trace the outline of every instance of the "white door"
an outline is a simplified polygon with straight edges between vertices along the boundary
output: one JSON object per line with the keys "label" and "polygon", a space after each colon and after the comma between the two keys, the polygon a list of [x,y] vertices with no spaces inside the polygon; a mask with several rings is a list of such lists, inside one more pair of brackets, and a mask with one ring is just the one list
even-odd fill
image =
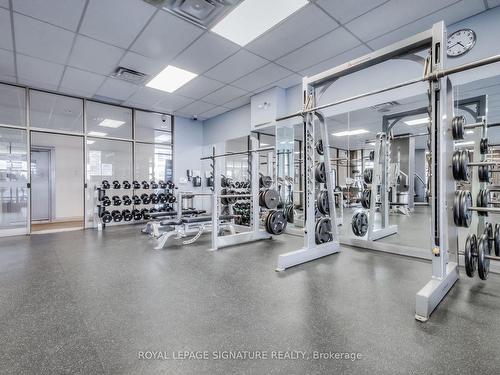
{"label": "white door", "polygon": [[32,203],[31,207],[32,211],[32,221],[47,221],[51,219],[50,211],[51,203],[51,178],[50,155],[50,150],[31,150],[31,177],[32,197],[31,199]]}

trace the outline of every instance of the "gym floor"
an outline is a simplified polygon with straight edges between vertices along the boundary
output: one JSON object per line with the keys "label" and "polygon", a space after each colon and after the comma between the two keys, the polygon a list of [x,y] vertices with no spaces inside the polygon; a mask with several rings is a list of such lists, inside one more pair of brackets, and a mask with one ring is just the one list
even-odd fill
{"label": "gym floor", "polygon": [[[300,247],[302,239],[284,235],[276,239],[224,249],[216,253],[208,252],[209,235],[192,245],[155,252],[147,237],[139,234],[139,226],[110,227],[103,234],[92,230],[0,239],[0,368],[2,373],[44,374],[73,373],[119,374],[183,373],[202,374],[227,373],[309,373],[375,374],[428,373],[437,374],[466,373],[498,373],[500,325],[500,277],[492,274],[486,283],[475,279],[461,278],[428,321],[422,324],[414,319],[415,293],[430,279],[430,263],[400,256],[343,247],[343,252],[279,273],[273,270],[278,254]],[[139,351],[165,351],[198,350],[287,350],[360,352],[360,361],[310,360],[262,360],[258,361],[216,360],[139,360]]]}

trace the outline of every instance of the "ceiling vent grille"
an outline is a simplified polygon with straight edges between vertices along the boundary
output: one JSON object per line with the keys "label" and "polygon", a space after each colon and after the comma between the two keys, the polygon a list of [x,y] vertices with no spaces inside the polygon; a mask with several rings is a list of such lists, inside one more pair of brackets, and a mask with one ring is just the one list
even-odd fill
{"label": "ceiling vent grille", "polygon": [[208,28],[224,17],[224,16],[243,0],[143,0],[151,4],[162,8],[184,19],[204,28]]}
{"label": "ceiling vent grille", "polygon": [[147,75],[143,73],[130,69],[122,67],[118,67],[115,71],[114,76],[119,79],[135,84],[139,84],[144,82],[147,77]]}

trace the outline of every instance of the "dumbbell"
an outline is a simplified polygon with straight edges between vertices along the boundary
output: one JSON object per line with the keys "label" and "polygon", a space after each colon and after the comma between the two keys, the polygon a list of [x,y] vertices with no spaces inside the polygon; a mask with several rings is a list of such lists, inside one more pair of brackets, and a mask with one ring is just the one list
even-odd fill
{"label": "dumbbell", "polygon": [[234,183],[234,187],[238,189],[240,188],[241,184],[239,181],[237,181]]}
{"label": "dumbbell", "polygon": [[110,213],[108,213],[110,212],[105,210],[105,211],[102,212],[100,218],[101,216],[101,220],[105,223],[108,223],[112,221],[112,217]]}
{"label": "dumbbell", "polygon": [[145,193],[141,195],[141,199],[143,204],[149,204],[151,199],[150,200],[150,196],[146,193]]}
{"label": "dumbbell", "polygon": [[121,185],[119,181],[115,180],[114,182],[113,180],[113,189],[120,189],[121,187]]}
{"label": "dumbbell", "polygon": [[168,189],[172,189],[176,187],[175,186],[173,182],[172,181],[168,181],[167,180],[166,185]]}
{"label": "dumbbell", "polygon": [[150,186],[148,182],[144,180],[144,181],[141,182],[142,188],[143,189],[149,189]]}
{"label": "dumbbell", "polygon": [[133,199],[133,204],[136,205],[140,205],[142,203],[141,198],[138,197],[140,196],[134,195],[133,194],[132,201]]}
{"label": "dumbbell", "polygon": [[108,181],[107,180],[103,180],[101,183],[101,188],[104,189],[110,189],[110,185]]}
{"label": "dumbbell", "polygon": [[111,215],[113,219],[113,221],[118,222],[119,222],[124,218],[119,210],[113,210],[111,213]]}
{"label": "dumbbell", "polygon": [[160,193],[159,195],[158,193],[158,198],[160,203],[167,203],[167,198],[165,194],[166,193]]}
{"label": "dumbbell", "polygon": [[168,201],[168,203],[175,203],[176,201],[176,196],[172,194],[168,194],[170,195],[167,195]]}
{"label": "dumbbell", "polygon": [[129,181],[128,180],[124,180],[122,185],[124,189],[130,189],[131,187],[131,185]]}
{"label": "dumbbell", "polygon": [[158,186],[162,189],[166,189],[167,188],[167,184],[162,180],[160,180],[158,184],[160,185]]}
{"label": "dumbbell", "polygon": [[149,197],[150,197],[150,201],[152,204],[156,204],[159,203],[159,199],[157,195],[155,193],[151,193]]}
{"label": "dumbbell", "polygon": [[158,189],[158,185],[155,181],[151,181],[150,184],[150,188],[153,189]]}
{"label": "dumbbell", "polygon": [[133,215],[130,210],[126,209],[122,211],[122,216],[124,221],[131,221],[133,219]]}
{"label": "dumbbell", "polygon": [[133,183],[132,184],[134,189],[139,189],[141,188],[141,184],[137,181],[133,181]]}
{"label": "dumbbell", "polygon": [[149,210],[150,209],[145,208],[141,210],[141,214],[144,219],[146,220],[150,219]]}
{"label": "dumbbell", "polygon": [[122,202],[120,198],[120,197],[115,195],[115,196],[112,197],[113,205],[116,206],[120,206]]}
{"label": "dumbbell", "polygon": [[109,197],[108,196],[104,196],[101,201],[103,206],[109,206],[111,205],[111,201]]}
{"label": "dumbbell", "polygon": [[127,195],[123,195],[122,199],[123,203],[123,204],[127,206],[132,204],[132,199]]}
{"label": "dumbbell", "polygon": [[134,220],[142,220],[142,214],[138,209],[134,209],[132,212],[132,213]]}

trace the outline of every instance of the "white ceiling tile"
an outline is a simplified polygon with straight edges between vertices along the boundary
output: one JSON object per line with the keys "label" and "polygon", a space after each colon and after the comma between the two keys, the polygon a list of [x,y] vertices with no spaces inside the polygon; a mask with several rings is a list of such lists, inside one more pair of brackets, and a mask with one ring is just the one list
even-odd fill
{"label": "white ceiling tile", "polygon": [[8,9],[10,8],[9,0],[0,0],[0,6]]}
{"label": "white ceiling tile", "polygon": [[203,76],[198,76],[174,92],[179,95],[195,99],[199,99],[214,91],[224,85],[217,81],[207,78]]}
{"label": "white ceiling tile", "polygon": [[204,97],[203,101],[214,104],[219,105],[223,105],[223,104],[241,96],[247,94],[247,92],[238,88],[227,85],[212,93]]}
{"label": "white ceiling tile", "polygon": [[242,48],[241,50],[220,63],[204,74],[209,77],[218,80],[222,82],[229,83],[251,72],[268,63],[266,59],[260,57]]}
{"label": "white ceiling tile", "polygon": [[167,64],[160,60],[155,60],[138,54],[134,52],[128,51],[120,62],[120,66],[141,72],[151,76],[155,75],[162,71],[166,66]]}
{"label": "white ceiling tile", "polygon": [[154,59],[161,59],[165,61],[165,65],[199,36],[203,33],[203,30],[165,11],[159,11],[153,18],[144,30],[139,36],[131,48],[134,51]]}
{"label": "white ceiling tile", "polygon": [[62,75],[65,66],[22,55],[18,54],[16,55],[18,76],[19,80],[37,82],[37,87],[48,88],[57,87]]}
{"label": "white ceiling tile", "polygon": [[311,76],[332,68],[364,55],[369,53],[372,51],[364,45],[359,45],[359,46],[345,52],[334,57],[300,71],[303,76]]}
{"label": "white ceiling tile", "polygon": [[271,30],[249,44],[245,48],[253,52],[270,60],[274,60],[300,47],[337,27],[339,24],[332,19],[317,7],[312,4],[303,8]]}
{"label": "white ceiling tile", "polygon": [[488,7],[491,8],[495,7],[500,5],[500,0],[487,0]]}
{"label": "white ceiling tile", "polygon": [[383,34],[401,27],[414,20],[431,14],[457,1],[455,0],[422,0],[418,1],[412,0],[392,0],[357,18],[345,25],[348,29],[365,42],[373,39]]}
{"label": "white ceiling tile", "polygon": [[273,63],[271,63],[263,67],[234,82],[233,81],[233,85],[239,88],[249,91],[254,91],[271,83],[279,80],[286,77],[292,73],[288,70],[284,68]]}
{"label": "white ceiling tile", "polygon": [[68,56],[70,52],[74,37],[74,33],[22,15],[14,13],[14,24],[16,51],[28,55],[61,64],[65,64]]}
{"label": "white ceiling tile", "polygon": [[90,97],[94,95],[103,82],[105,77],[97,74],[84,71],[70,67],[67,67],[60,85],[62,89],[72,92],[79,93],[85,93],[82,96]]}
{"label": "white ceiling tile", "polygon": [[354,1],[350,0],[337,0],[333,1],[329,0],[317,0],[317,4],[319,5],[333,17],[343,24],[362,14],[388,1],[389,0],[358,0]]}
{"label": "white ceiling tile", "polygon": [[2,50],[0,48],[0,74],[5,77],[13,77],[15,81],[15,77],[16,75],[15,72],[14,57],[14,53],[10,51]]}
{"label": "white ceiling tile", "polygon": [[224,108],[225,107],[232,109],[235,109],[245,105],[249,104],[251,100],[251,96],[250,95],[246,95],[239,98],[233,100],[224,104]]}
{"label": "white ceiling tile", "polygon": [[133,94],[130,98],[128,98],[127,102],[132,102],[140,104],[143,108],[145,106],[152,107],[157,103],[167,98],[170,94],[163,91],[158,90],[147,87],[143,87],[138,91]]}
{"label": "white ceiling tile", "polygon": [[28,0],[13,0],[13,10],[15,11],[38,19],[76,32],[83,11],[86,0]]}
{"label": "white ceiling tile", "polygon": [[119,60],[122,56],[124,51],[122,49],[79,35],[78,34],[74,48],[69,61],[69,65],[86,70],[100,74],[107,75],[111,74],[116,68]]}
{"label": "white ceiling tile", "polygon": [[442,10],[434,13],[386,34],[369,42],[368,45],[374,49],[378,49],[399,41],[405,38],[409,37],[432,27],[433,23],[443,20],[449,25],[478,13],[484,11],[484,2],[481,0],[463,0]]}
{"label": "white ceiling tile", "polygon": [[138,86],[122,80],[111,78],[107,78],[103,85],[99,89],[96,94],[102,96],[112,98],[118,100],[126,100],[134,93],[138,90]]}
{"label": "white ceiling tile", "polygon": [[196,101],[180,109],[179,112],[186,114],[190,116],[197,116],[212,109],[216,107],[217,106],[200,101]]}
{"label": "white ceiling tile", "polygon": [[156,8],[143,1],[131,0],[90,0],[80,29],[80,33],[119,47],[128,48],[133,41],[146,24],[156,9]]}
{"label": "white ceiling tile", "polygon": [[302,83],[302,76],[294,73],[295,74],[293,74],[278,81],[272,84],[274,86],[280,87],[286,89],[288,88]]}
{"label": "white ceiling tile", "polygon": [[343,28],[339,28],[324,36],[285,56],[277,61],[280,64],[296,72],[315,64],[344,52],[360,44],[358,40]]}
{"label": "white ceiling tile", "polygon": [[10,12],[7,10],[0,8],[0,48],[4,49],[13,50],[12,37],[11,27]]}
{"label": "white ceiling tile", "polygon": [[173,65],[186,70],[199,74],[203,73],[236,52],[239,48],[239,46],[211,32],[207,32],[184,51],[174,60]]}
{"label": "white ceiling tile", "polygon": [[201,114],[201,117],[207,119],[218,116],[219,115],[228,111],[230,111],[230,109],[223,107],[216,107],[214,108]]}
{"label": "white ceiling tile", "polygon": [[166,93],[166,97],[161,102],[155,104],[152,108],[155,110],[166,112],[172,112],[189,104],[194,102],[192,99],[184,97],[180,95]]}
{"label": "white ceiling tile", "polygon": [[15,83],[17,82],[17,78],[15,76],[5,75],[0,72],[0,80],[1,82],[10,83]]}

